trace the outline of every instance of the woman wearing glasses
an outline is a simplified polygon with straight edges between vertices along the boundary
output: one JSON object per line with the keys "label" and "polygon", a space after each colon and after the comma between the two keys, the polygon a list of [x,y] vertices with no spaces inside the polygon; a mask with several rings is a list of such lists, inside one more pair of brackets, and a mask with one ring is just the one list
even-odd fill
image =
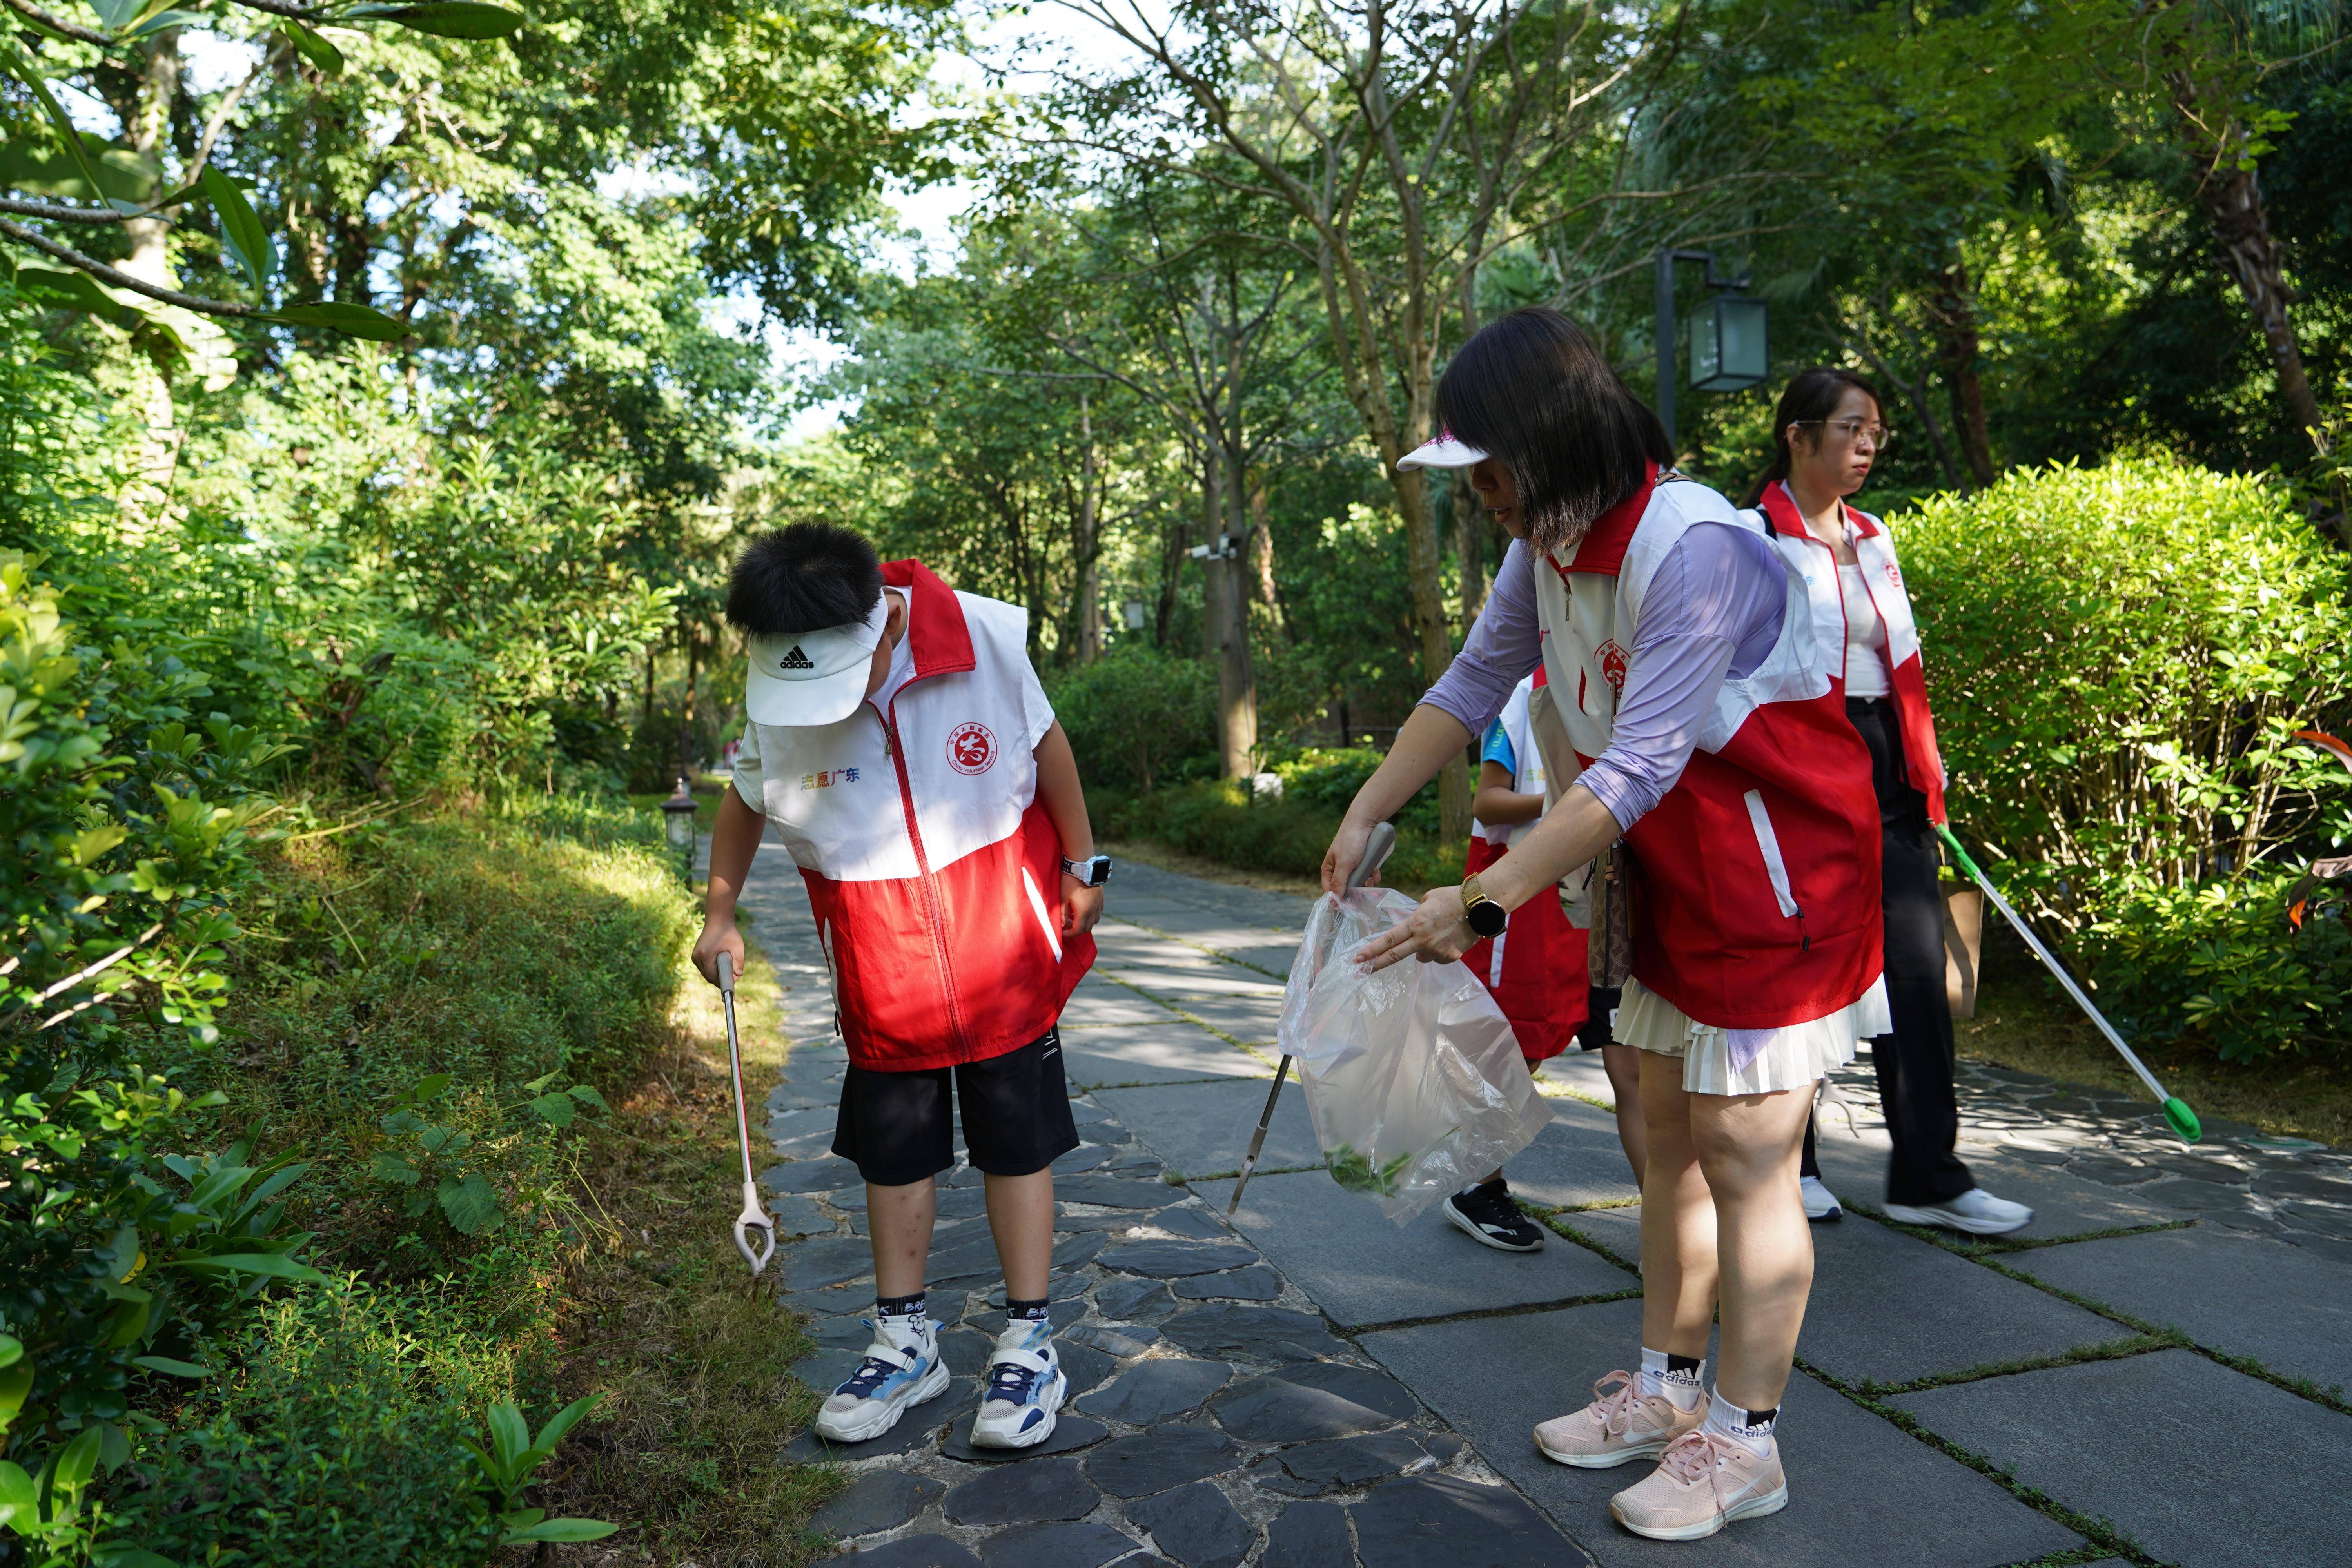
{"label": "woman wearing glasses", "polygon": [[[1888,1215],[1902,1222],[1992,1236],[2018,1230],[2032,1219],[2031,1208],[1984,1193],[1955,1153],[1958,1115],[1953,1084],[1954,1038],[1947,993],[1941,901],[1930,823],[1944,821],[1944,771],[1936,745],[1918,639],[1890,533],[1881,521],[1845,503],[1864,484],[1888,438],[1878,397],[1869,383],[1846,371],[1816,367],[1792,379],[1775,410],[1775,461],[1748,500],[1804,576],[1819,647],[1831,655],[1848,716],[1869,750],[1883,834],[1884,964],[1892,1031],[1873,1040],[1872,1055],[1892,1144],[1885,1197]],[[1806,1214],[1816,1221],[1839,1217],[1837,1202],[1821,1178],[1809,1124],[1802,1152]]]}

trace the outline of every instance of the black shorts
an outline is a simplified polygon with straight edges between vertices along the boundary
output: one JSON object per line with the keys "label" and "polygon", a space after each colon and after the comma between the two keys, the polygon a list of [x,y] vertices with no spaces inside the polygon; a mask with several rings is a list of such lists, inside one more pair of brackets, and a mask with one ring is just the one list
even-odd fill
{"label": "black shorts", "polygon": [[1596,1050],[1605,1045],[1615,1044],[1611,1023],[1611,1014],[1622,1002],[1622,987],[1590,987],[1588,994],[1589,1005],[1588,1018],[1579,1030],[1580,1047],[1585,1051]]}
{"label": "black shorts", "polygon": [[905,1185],[928,1179],[953,1166],[955,1128],[950,1102],[950,1087],[961,1109],[962,1135],[973,1169],[1007,1176],[1032,1174],[1078,1146],[1057,1029],[1007,1054],[948,1068],[894,1072],[846,1068],[832,1152],[855,1163],[864,1181],[879,1185]]}

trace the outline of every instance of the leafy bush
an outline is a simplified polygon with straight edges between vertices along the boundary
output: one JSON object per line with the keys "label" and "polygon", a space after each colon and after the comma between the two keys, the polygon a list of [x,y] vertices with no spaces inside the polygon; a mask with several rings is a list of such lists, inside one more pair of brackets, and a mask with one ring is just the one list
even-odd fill
{"label": "leafy bush", "polygon": [[2344,994],[2338,932],[2290,937],[2274,885],[2283,870],[2352,832],[2342,770],[2291,731],[2331,723],[2352,700],[2352,572],[2273,484],[2151,458],[2014,473],[1974,499],[1942,496],[1895,521],[1922,628],[1956,824],[2001,852],[1996,868],[2010,897],[2069,933],[2115,1006],[2156,1039],[2195,1038],[2238,1060],[2290,1048],[2319,1026],[2313,1003]]}
{"label": "leafy bush", "polygon": [[1152,789],[1174,761],[1214,751],[1216,672],[1202,660],[1174,657],[1145,645],[1123,645],[1098,660],[1055,674],[1048,687],[1049,698],[1073,745],[1082,777],[1090,784]]}
{"label": "leafy bush", "polygon": [[501,1533],[469,1443],[478,1439],[478,1411],[509,1395],[515,1372],[512,1355],[437,1294],[374,1290],[352,1278],[270,1304],[242,1343],[240,1370],[206,1394],[186,1426],[162,1444],[148,1487],[123,1499],[124,1522],[148,1548],[181,1563],[445,1565],[467,1568],[487,1562]]}
{"label": "leafy bush", "polygon": [[[1305,748],[1289,760],[1275,762],[1271,769],[1285,780],[1285,797],[1343,815],[1357,793],[1384,760],[1385,753],[1369,747]],[[1437,783],[1433,781],[1423,787],[1396,816],[1398,827],[1435,837],[1440,828]]]}
{"label": "leafy bush", "polygon": [[[1276,803],[1254,803],[1248,787],[1240,781],[1220,780],[1186,784],[1137,796],[1088,792],[1089,813],[1104,837],[1147,839],[1230,866],[1305,878],[1319,877],[1322,859],[1344,810],[1304,798]],[[1436,844],[1433,833],[1405,824],[1381,879],[1386,885],[1412,888],[1460,879],[1463,862],[1458,852],[1448,856]]]}
{"label": "leafy bush", "polygon": [[2352,1042],[2342,1015],[2345,998],[2352,993],[2352,937],[2339,910],[2330,910],[2292,929],[2283,916],[2297,871],[2259,868],[2249,873],[2192,888],[2145,889],[2116,901],[2109,912],[2083,933],[2082,947],[2117,1024],[2130,1036],[2159,1046],[2191,1041],[2210,1046],[2225,1061],[2250,1061],[2318,1047],[2341,1051]]}

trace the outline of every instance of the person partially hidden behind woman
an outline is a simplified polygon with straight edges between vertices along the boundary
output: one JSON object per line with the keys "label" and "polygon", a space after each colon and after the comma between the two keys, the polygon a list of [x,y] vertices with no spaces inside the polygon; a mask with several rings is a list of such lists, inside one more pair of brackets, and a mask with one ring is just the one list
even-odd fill
{"label": "person partially hidden behind woman", "polygon": [[[1795,377],[1782,394],[1774,418],[1776,458],[1747,504],[1802,565],[1819,646],[1830,654],[1847,716],[1869,749],[1882,831],[1885,967],[1892,1029],[1872,1041],[1872,1058],[1891,1142],[1884,1212],[1899,1222],[1982,1235],[2006,1235],[2032,1222],[2032,1209],[1984,1192],[1955,1152],[1958,1124],[1937,864],[1930,824],[1945,821],[1945,772],[1937,751],[1917,635],[1889,529],[1879,519],[1845,503],[1865,482],[1888,437],[1879,400],[1870,383],[1846,371],[1816,367]],[[1817,1222],[1839,1218],[1841,1206],[1822,1178],[1809,1122],[1801,1167],[1807,1215]]]}
{"label": "person partially hidden behind woman", "polygon": [[[1611,1500],[1625,1528],[1657,1540],[1696,1539],[1788,1503],[1776,1425],[1812,1276],[1812,1244],[1799,1194],[1798,1153],[1816,1082],[1889,1025],[1881,970],[1880,830],[1870,755],[1826,677],[1804,588],[1760,529],[1716,491],[1671,473],[1672,444],[1582,331],[1558,311],[1525,309],[1496,320],[1459,350],[1437,391],[1446,431],[1405,461],[1470,468],[1471,486],[1514,539],[1487,608],[1447,676],[1424,697],[1349,808],[1324,861],[1325,886],[1336,889],[1360,859],[1368,834],[1486,726],[1513,685],[1541,659],[1577,777],[1551,777],[1552,806],[1527,837],[1463,886],[1434,889],[1407,920],[1358,950],[1365,965],[1454,959],[1622,837],[1633,858],[1633,958],[1615,1034],[1637,1048],[1647,1145],[1642,1209],[1643,1304],[1640,1372],[1604,1374],[1590,1405],[1537,1426],[1535,1443],[1552,1460],[1591,1468],[1656,1458],[1654,1471]],[[1701,1363],[1719,1306],[1721,1361],[1710,1399]]]}

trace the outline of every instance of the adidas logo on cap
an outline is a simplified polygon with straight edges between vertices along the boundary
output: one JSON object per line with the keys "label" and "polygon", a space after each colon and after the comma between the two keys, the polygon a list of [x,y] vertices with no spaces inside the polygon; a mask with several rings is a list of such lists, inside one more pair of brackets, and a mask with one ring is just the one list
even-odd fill
{"label": "adidas logo on cap", "polygon": [[779,668],[787,670],[806,670],[814,668],[813,661],[808,658],[800,645],[795,644],[780,661]]}

